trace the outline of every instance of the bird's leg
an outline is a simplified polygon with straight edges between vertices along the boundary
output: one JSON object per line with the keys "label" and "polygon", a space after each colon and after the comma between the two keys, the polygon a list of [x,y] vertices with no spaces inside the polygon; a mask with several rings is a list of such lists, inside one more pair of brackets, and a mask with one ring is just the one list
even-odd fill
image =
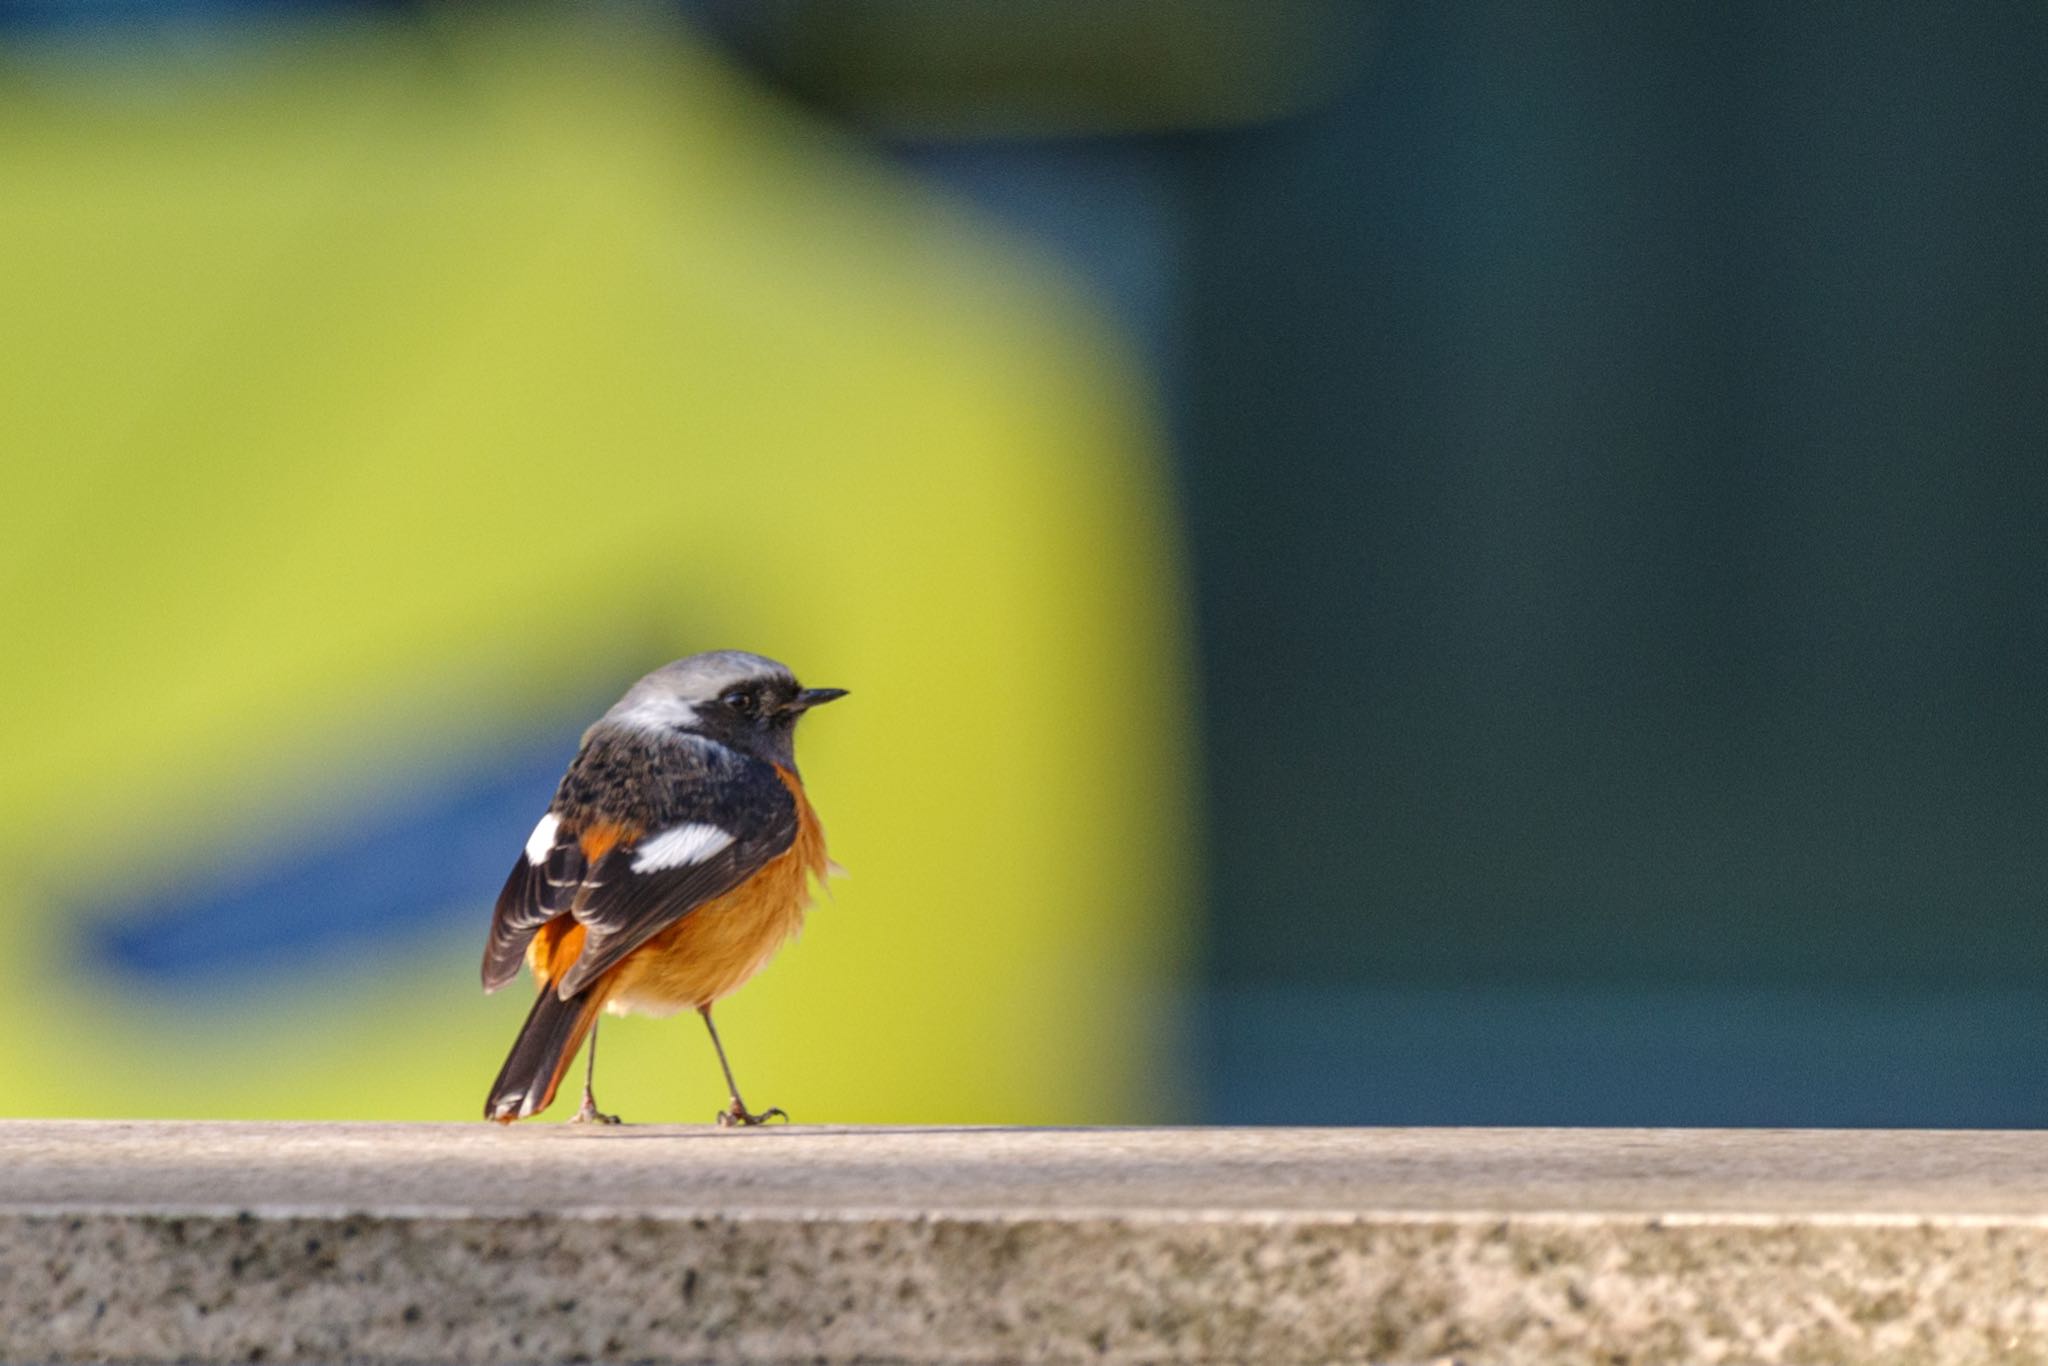
{"label": "bird's leg", "polygon": [[717,1031],[712,1020],[711,1005],[698,1007],[716,1050],[728,1089],[730,1100],[730,1107],[718,1113],[717,1122],[722,1127],[762,1125],[775,1116],[788,1121],[789,1115],[777,1106],[759,1113],[749,1112],[745,1107]]}
{"label": "bird's leg", "polygon": [[616,1115],[603,1113],[597,1109],[593,1088],[599,1022],[593,1021],[587,1046],[586,1061],[586,1075],[580,1108],[569,1122],[574,1124],[593,1123],[612,1125],[620,1124],[622,1120]]}

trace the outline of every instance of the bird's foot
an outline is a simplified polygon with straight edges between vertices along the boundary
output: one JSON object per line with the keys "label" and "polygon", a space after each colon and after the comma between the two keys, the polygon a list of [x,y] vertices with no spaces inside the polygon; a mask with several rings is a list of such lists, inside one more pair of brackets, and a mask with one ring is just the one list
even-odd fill
{"label": "bird's foot", "polygon": [[736,1096],[729,1107],[717,1114],[716,1121],[719,1127],[753,1127],[763,1125],[775,1117],[789,1123],[789,1115],[779,1107],[772,1107],[759,1113],[749,1112]]}
{"label": "bird's foot", "polygon": [[593,1095],[586,1092],[579,1110],[568,1122],[574,1124],[620,1125],[622,1122],[619,1116],[598,1111]]}

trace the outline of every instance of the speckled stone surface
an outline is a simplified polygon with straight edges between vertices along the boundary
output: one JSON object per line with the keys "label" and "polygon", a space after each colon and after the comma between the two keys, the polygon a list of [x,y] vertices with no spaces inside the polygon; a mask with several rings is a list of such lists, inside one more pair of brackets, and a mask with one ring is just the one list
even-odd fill
{"label": "speckled stone surface", "polygon": [[714,1129],[0,1122],[0,1359],[12,1361],[889,1361],[2048,1362],[2048,1134],[1533,1130],[1222,1130]]}

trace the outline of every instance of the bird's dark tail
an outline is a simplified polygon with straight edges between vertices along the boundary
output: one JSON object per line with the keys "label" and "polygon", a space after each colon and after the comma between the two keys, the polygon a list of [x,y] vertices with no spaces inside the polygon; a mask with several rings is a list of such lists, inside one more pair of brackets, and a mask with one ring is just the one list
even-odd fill
{"label": "bird's dark tail", "polygon": [[490,1092],[484,1111],[486,1119],[507,1123],[539,1113],[551,1103],[562,1076],[592,1027],[603,1000],[594,986],[563,1000],[551,987],[543,986]]}

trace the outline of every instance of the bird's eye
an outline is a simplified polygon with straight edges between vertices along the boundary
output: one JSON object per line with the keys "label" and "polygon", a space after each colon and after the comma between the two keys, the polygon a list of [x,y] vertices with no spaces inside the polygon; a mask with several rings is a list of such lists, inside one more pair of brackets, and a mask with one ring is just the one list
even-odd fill
{"label": "bird's eye", "polygon": [[735,712],[744,715],[751,713],[756,702],[752,694],[744,690],[734,689],[723,695],[721,701]]}

